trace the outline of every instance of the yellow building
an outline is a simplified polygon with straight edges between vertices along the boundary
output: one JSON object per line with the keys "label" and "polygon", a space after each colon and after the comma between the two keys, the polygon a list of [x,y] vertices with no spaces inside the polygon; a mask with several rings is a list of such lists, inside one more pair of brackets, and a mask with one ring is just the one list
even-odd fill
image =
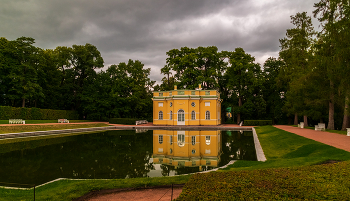
{"label": "yellow building", "polygon": [[176,85],[173,91],[163,91],[153,92],[153,124],[156,125],[217,125],[221,124],[221,101],[219,92],[215,90],[201,90],[200,85],[198,90],[177,90]]}
{"label": "yellow building", "polygon": [[221,149],[221,131],[183,131],[161,130],[153,130],[153,162],[156,164],[162,164],[171,165],[177,167],[181,166],[188,167],[195,167],[208,166],[217,167],[220,161]]}

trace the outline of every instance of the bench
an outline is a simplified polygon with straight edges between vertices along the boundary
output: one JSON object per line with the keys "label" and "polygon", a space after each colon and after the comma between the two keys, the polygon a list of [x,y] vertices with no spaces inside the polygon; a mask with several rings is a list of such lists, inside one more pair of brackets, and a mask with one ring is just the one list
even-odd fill
{"label": "bench", "polygon": [[19,119],[9,119],[9,124],[25,124],[25,120]]}
{"label": "bench", "polygon": [[297,127],[304,128],[304,122],[299,122],[301,123],[297,125],[299,126]]}
{"label": "bench", "polygon": [[347,130],[347,136],[350,136],[350,128],[346,128]]}
{"label": "bench", "polygon": [[315,125],[315,130],[318,131],[318,130],[323,131],[321,130],[325,131],[325,123],[318,123],[318,125]]}
{"label": "bench", "polygon": [[69,120],[65,119],[58,119],[58,123],[69,123]]}
{"label": "bench", "polygon": [[147,124],[149,122],[146,120],[138,120],[140,121],[136,121],[136,125],[143,124]]}

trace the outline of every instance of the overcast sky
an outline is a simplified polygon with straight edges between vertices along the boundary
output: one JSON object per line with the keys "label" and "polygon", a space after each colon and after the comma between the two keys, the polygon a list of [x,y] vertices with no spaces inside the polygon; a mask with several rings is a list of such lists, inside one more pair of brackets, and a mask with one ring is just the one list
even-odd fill
{"label": "overcast sky", "polygon": [[[269,57],[278,57],[279,47],[279,39],[285,37],[286,29],[294,27],[290,22],[290,16],[305,11],[312,17],[313,5],[320,0],[97,0],[0,0],[0,37],[4,37],[11,41],[23,36],[35,38],[35,46],[45,49],[53,49],[59,46],[83,45],[89,43],[96,46],[101,53],[105,63],[105,67],[122,62],[126,62],[130,59],[135,60],[140,60],[147,68],[151,68],[151,79],[159,82],[164,76],[160,74],[160,70],[166,63],[166,52],[172,49],[178,49],[182,47],[217,46],[220,51],[224,50],[231,51],[238,47],[242,47],[245,51],[255,57],[257,62],[261,64]],[[314,28],[318,27],[317,20],[313,18]]]}

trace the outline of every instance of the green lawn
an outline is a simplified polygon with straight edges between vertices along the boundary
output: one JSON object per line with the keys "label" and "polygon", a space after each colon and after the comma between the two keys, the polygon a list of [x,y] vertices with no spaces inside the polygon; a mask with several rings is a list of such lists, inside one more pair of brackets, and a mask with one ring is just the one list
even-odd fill
{"label": "green lawn", "polygon": [[224,169],[226,170],[248,170],[270,168],[304,166],[317,164],[329,160],[350,160],[350,153],[340,149],[314,141],[276,128],[272,126],[264,126],[262,127],[257,127],[256,130],[258,134],[259,140],[266,156],[267,160],[266,162],[249,161],[238,161]]}
{"label": "green lawn", "polygon": [[66,124],[66,123],[50,125],[27,125],[9,126],[0,126],[0,134],[9,133],[28,132],[33,131],[37,131],[56,130],[69,129],[80,128],[99,127],[108,126],[108,124],[95,122],[97,123],[81,124]]}
{"label": "green lawn", "polygon": [[[206,174],[197,174],[191,177],[184,187],[183,191],[178,200],[235,200],[248,198],[252,200],[269,200],[308,199],[313,200],[318,199],[345,200],[350,197],[350,153],[288,132],[269,126],[265,126],[256,128],[260,142],[264,151],[267,161],[266,162],[248,161],[238,161],[223,170]],[[316,165],[329,160],[338,161],[346,161],[333,164]]]}
{"label": "green lawn", "polygon": [[[280,200],[295,199],[307,199],[311,200],[320,199],[347,200],[350,196],[350,153],[291,133],[286,132],[271,126],[257,127],[256,130],[267,160],[266,162],[248,161],[238,161],[225,169],[215,172],[190,176],[167,177],[157,178],[143,178],[108,180],[95,180],[77,181],[65,180],[52,183],[38,188],[36,192],[36,200],[70,200],[81,196],[93,190],[117,188],[125,188],[187,183],[186,184],[178,200],[227,200],[240,199],[265,200],[276,199]],[[0,189],[0,200],[31,200],[33,195],[33,190],[20,190]],[[338,161],[347,161],[333,164],[321,165],[316,165],[329,160]]]}
{"label": "green lawn", "polygon": [[[25,123],[28,124],[36,124],[51,123],[58,123],[58,120],[25,120]],[[91,122],[91,120],[69,120],[71,124],[72,123],[85,122]],[[0,120],[0,124],[9,124],[9,120]]]}

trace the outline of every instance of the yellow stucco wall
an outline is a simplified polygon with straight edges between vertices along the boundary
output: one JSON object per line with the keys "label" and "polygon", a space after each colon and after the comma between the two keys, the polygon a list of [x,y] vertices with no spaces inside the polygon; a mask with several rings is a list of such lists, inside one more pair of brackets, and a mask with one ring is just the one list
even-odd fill
{"label": "yellow stucco wall", "polygon": [[[171,90],[173,91],[153,92],[153,124],[156,125],[217,125],[221,124],[221,101],[219,92],[215,90]],[[178,121],[181,110],[184,112],[184,121]],[[206,119],[206,111],[210,112],[210,119]],[[193,120],[191,115],[193,110],[195,114],[195,118]],[[158,114],[162,111],[162,115]]]}
{"label": "yellow stucco wall", "polygon": [[[182,131],[160,130],[153,130],[153,163],[166,164],[175,166],[179,166],[179,162],[186,166],[198,166],[205,165],[217,167],[220,160],[221,151],[221,131]],[[178,136],[180,135],[184,135],[184,138]],[[182,143],[181,139],[185,139]],[[208,137],[210,139],[208,142]]]}

